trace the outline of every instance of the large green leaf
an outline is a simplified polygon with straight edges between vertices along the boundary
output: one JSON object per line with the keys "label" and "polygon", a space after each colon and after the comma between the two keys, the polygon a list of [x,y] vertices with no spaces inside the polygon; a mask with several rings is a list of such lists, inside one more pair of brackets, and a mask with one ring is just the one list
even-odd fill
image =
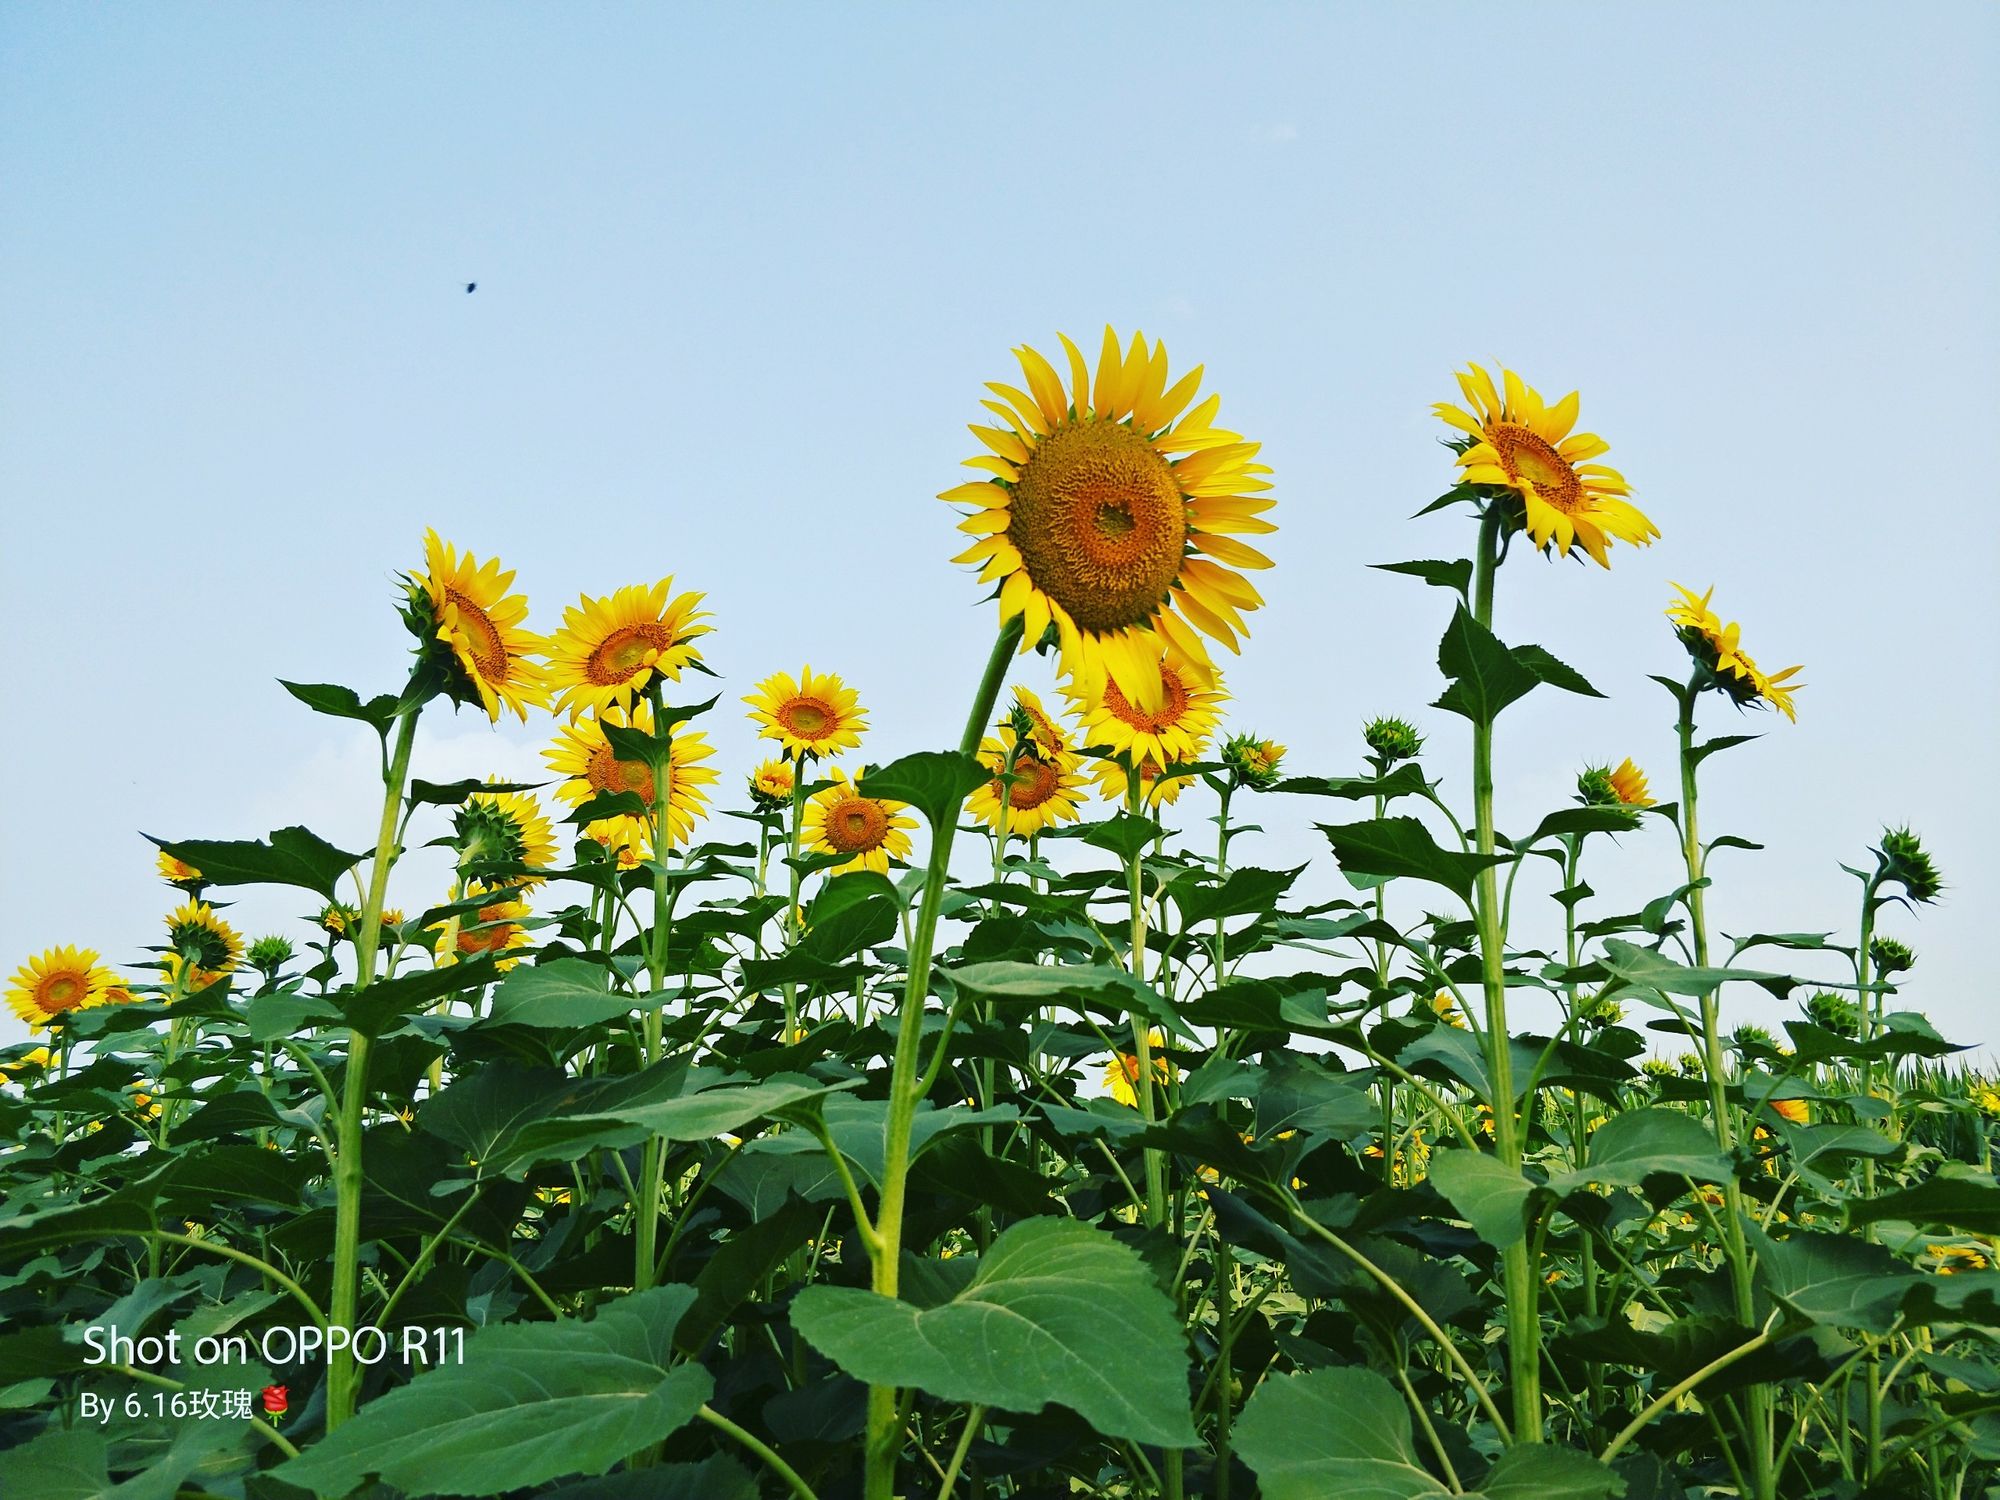
{"label": "large green leaf", "polygon": [[400,699],[394,694],[378,695],[364,703],[353,689],[338,684],[301,684],[279,679],[280,686],[314,711],[325,715],[355,720],[369,724],[380,734],[386,734],[394,722]]}
{"label": "large green leaf", "polygon": [[1426,826],[1413,817],[1397,816],[1341,825],[1319,824],[1344,872],[1425,880],[1444,886],[1469,903],[1481,869],[1505,862],[1508,856],[1452,851],[1438,845]]}
{"label": "large green leaf", "polygon": [[373,1401],[353,1419],[279,1469],[277,1477],[328,1497],[344,1495],[372,1475],[412,1495],[494,1495],[573,1475],[594,1476],[668,1436],[689,1421],[713,1389],[709,1374],[698,1366],[673,1363],[673,1332],[696,1295],[686,1286],[666,1286],[634,1294],[602,1306],[592,1320],[491,1326],[468,1340],[462,1363],[444,1365]]}
{"label": "large green leaf", "polygon": [[539,1028],[578,1029],[659,1006],[665,996],[646,999],[609,989],[609,974],[601,965],[582,959],[571,958],[515,967],[501,981],[492,999],[490,1021],[494,1024],[516,1024]]}
{"label": "large green leaf", "polygon": [[1922,1184],[1848,1204],[1849,1224],[1864,1225],[1887,1220],[1903,1220],[1922,1225],[1940,1225],[1976,1234],[2000,1234],[2000,1183],[1993,1174],[1977,1172],[1967,1168],[1948,1166]]}
{"label": "large green leaf", "polygon": [[1053,1401],[1069,1407],[1107,1436],[1182,1448],[1197,1442],[1190,1413],[1187,1349],[1177,1314],[1139,1255],[1100,1230],[1067,1220],[1035,1219],[1010,1227],[995,1240],[967,1284],[945,1303],[925,1309],[860,1289],[811,1286],[795,1299],[790,1316],[798,1332],[848,1374],[868,1384],[916,1388],[949,1401],[976,1403],[1031,1414]]}
{"label": "large green leaf", "polygon": [[904,756],[886,766],[864,771],[858,788],[862,795],[904,802],[919,810],[935,829],[954,821],[964,800],[993,776],[976,758],[953,751],[929,751]]}
{"label": "large green leaf", "polygon": [[1708,994],[1730,981],[1754,982],[1782,999],[1799,982],[1790,976],[1764,971],[1736,968],[1694,967],[1681,964],[1662,953],[1615,938],[1604,941],[1601,963],[1619,980],[1640,991],[1696,996]]}
{"label": "large green leaf", "polygon": [[145,836],[166,853],[199,869],[206,885],[284,884],[310,890],[329,900],[335,899],[337,881],[364,857],[338,849],[305,828],[297,826],[274,830],[265,841],[166,840]]}
{"label": "large green leaf", "polygon": [[1537,1189],[1518,1169],[1509,1167],[1496,1157],[1481,1152],[1457,1148],[1436,1150],[1429,1163],[1429,1180],[1467,1221],[1484,1242],[1502,1250],[1526,1237],[1526,1210]]}
{"label": "large green leaf", "polygon": [[347,1025],[366,1036],[377,1036],[448,996],[479,988],[497,977],[497,960],[489,954],[468,961],[424,969],[371,983],[367,988],[336,997]]}
{"label": "large green leaf", "polygon": [[1257,1476],[1263,1500],[1424,1500],[1449,1494],[1448,1488],[1419,1464],[1412,1439],[1409,1411],[1401,1395],[1382,1377],[1365,1369],[1337,1367],[1267,1379],[1246,1404],[1233,1434],[1237,1451]]}
{"label": "large green leaf", "polygon": [[482,1166],[496,1172],[514,1171],[540,1161],[576,1159],[595,1146],[629,1146],[652,1134],[673,1142],[710,1139],[831,1093],[860,1086],[858,1079],[830,1086],[798,1077],[780,1075],[753,1085],[726,1084],[676,1096],[623,1102],[585,1101],[590,1107],[528,1123],[496,1147],[493,1158]]}
{"label": "large green leaf", "polygon": [[1717,1148],[1713,1135],[1690,1115],[1667,1107],[1647,1106],[1617,1114],[1590,1136],[1586,1166],[1550,1180],[1550,1189],[1560,1194],[1588,1185],[1639,1187],[1649,1177],[1685,1177],[1698,1182],[1725,1182],[1730,1176],[1730,1162]]}
{"label": "large green leaf", "polygon": [[1039,965],[1021,961],[999,960],[962,965],[949,971],[949,977],[960,990],[973,994],[1040,1004],[1066,1003],[1077,1007],[1087,1000],[1099,1001],[1171,1031],[1190,1042],[1197,1040],[1178,1014],[1153,987],[1138,980],[1124,970],[1107,965]]}
{"label": "large green leaf", "polygon": [[1507,706],[1533,689],[1543,679],[1460,604],[1440,641],[1437,660],[1439,669],[1451,682],[1434,706],[1463,716],[1477,723],[1490,723]]}
{"label": "large green leaf", "polygon": [[1586,1453],[1540,1445],[1515,1447],[1502,1455],[1475,1492],[1486,1500],[1612,1500],[1626,1488],[1625,1480]]}

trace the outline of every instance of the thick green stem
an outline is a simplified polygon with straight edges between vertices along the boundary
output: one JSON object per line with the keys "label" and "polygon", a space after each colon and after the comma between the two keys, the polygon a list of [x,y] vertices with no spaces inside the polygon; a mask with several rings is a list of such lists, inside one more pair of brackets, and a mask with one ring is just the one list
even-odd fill
{"label": "thick green stem", "polygon": [[[1508,1167],[1519,1170],[1523,1159],[1523,1122],[1516,1109],[1510,1037],[1506,1009],[1504,953],[1505,935],[1496,865],[1489,864],[1478,874],[1475,913],[1481,960],[1485,1018],[1484,1034],[1497,1155]],[[1540,1442],[1543,1429],[1540,1371],[1539,1287],[1529,1243],[1522,1239],[1503,1251],[1503,1283],[1508,1340],[1513,1431],[1518,1442]],[[1489,716],[1473,720],[1473,780],[1476,851],[1483,856],[1495,854],[1493,725]],[[1479,624],[1490,629],[1498,548],[1504,517],[1498,506],[1489,506],[1482,519],[1475,562],[1473,615]]]}
{"label": "thick green stem", "polygon": [[[654,924],[647,943],[648,967],[653,994],[642,1022],[645,1066],[651,1067],[659,1061],[662,1042],[662,1018],[658,993],[663,990],[673,902],[666,862],[670,849],[671,730],[667,723],[659,679],[655,676],[647,692],[653,708],[653,734],[656,745],[668,748],[668,756],[656,758],[653,766],[652,833]],[[665,1142],[658,1135],[650,1137],[643,1146],[634,1253],[634,1290],[649,1289],[655,1278]]]}
{"label": "thick green stem", "polygon": [[[884,1164],[876,1226],[876,1244],[871,1246],[873,1291],[892,1298],[898,1296],[900,1252],[912,1129],[921,1091],[919,1057],[932,954],[959,810],[952,806],[934,826],[925,884],[909,946],[908,968],[892,1064],[884,1142]],[[868,1400],[864,1484],[864,1500],[894,1500],[895,1473],[904,1429],[897,1410],[899,1392],[892,1386],[871,1386]],[[958,747],[965,757],[976,753],[1023,626],[1018,615],[1000,628]]]}
{"label": "thick green stem", "polygon": [[[363,1183],[363,1120],[367,1096],[370,1038],[350,1030],[333,1165],[336,1203],[330,1318],[333,1328],[353,1328],[359,1293],[358,1264],[361,1196]],[[373,982],[388,875],[395,858],[397,829],[421,704],[405,707],[398,720],[394,745],[384,776],[385,792],[377,843],[361,920],[361,934],[356,956],[356,994]],[[353,1415],[357,1403],[358,1373],[350,1343],[330,1350],[328,1358],[326,1423],[329,1433]]]}
{"label": "thick green stem", "polygon": [[[1689,888],[1686,899],[1696,966],[1705,969],[1710,963],[1705,917],[1705,861],[1699,833],[1694,711],[1701,687],[1695,678],[1682,688],[1677,726],[1681,780],[1681,809],[1684,862]],[[1726,1155],[1732,1153],[1736,1132],[1728,1098],[1725,1058],[1720,1032],[1718,991],[1711,989],[1699,997],[1703,1052],[1714,1131],[1719,1149]],[[1752,1266],[1744,1229],[1743,1197],[1733,1173],[1724,1185],[1723,1249],[1729,1265],[1735,1312],[1740,1323],[1754,1327],[1755,1301]],[[1775,1500],[1774,1439],[1770,1390],[1761,1384],[1749,1387],[1743,1399],[1751,1464],[1748,1478],[1755,1500]]]}

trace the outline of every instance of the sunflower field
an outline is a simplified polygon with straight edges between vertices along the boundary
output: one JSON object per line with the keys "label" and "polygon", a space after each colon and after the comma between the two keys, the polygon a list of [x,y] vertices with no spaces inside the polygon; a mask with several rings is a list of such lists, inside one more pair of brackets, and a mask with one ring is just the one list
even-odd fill
{"label": "sunflower field", "polygon": [[[988,387],[966,480],[942,492],[998,615],[989,659],[965,664],[961,742],[870,765],[868,708],[837,673],[809,666],[730,687],[702,659],[713,621],[698,589],[619,579],[536,630],[512,570],[430,533],[393,598],[414,643],[400,687],[284,682],[294,704],[380,743],[380,825],[156,839],[167,914],[143,964],[105,965],[119,933],[20,957],[7,1000],[38,1035],[0,1052],[0,1495],[10,1500],[536,1496],[578,1500],[1038,1500],[1059,1497],[1651,1500],[1694,1495],[1954,1498],[2000,1492],[2000,1189],[1990,1159],[2000,1096],[1900,994],[1915,957],[1882,923],[1938,900],[1944,880],[1912,829],[1853,852],[1854,901],[1817,931],[1721,933],[1706,918],[1707,893],[1758,846],[1699,820],[1703,782],[1770,774],[1729,753],[1800,711],[1800,667],[1761,667],[1708,591],[1606,606],[1664,610],[1650,682],[1590,683],[1549,644],[1503,642],[1493,624],[1503,566],[1599,565],[1659,535],[1566,398],[1473,365],[1435,410],[1447,445],[1406,579],[1440,676],[1410,690],[1457,731],[1425,737],[1392,713],[1342,743],[1282,746],[1233,721],[1219,660],[1247,649],[1257,572],[1283,562],[1271,472],[1160,344],[1107,331],[1094,358],[1067,337]],[[1592,767],[1534,826],[1496,827],[1504,710],[1527,695],[1664,694],[1676,763]],[[410,774],[422,725],[453,709],[545,725],[547,781],[428,782]],[[1590,883],[1632,840],[1672,838],[1683,874],[1636,911],[1607,910]],[[1325,835],[1324,878],[1243,861],[1237,840],[1287,820]],[[763,764],[719,767],[703,718],[747,711],[769,749]],[[263,885],[297,899],[292,932],[239,933],[228,893]],[[450,850],[450,888],[418,889],[398,860],[426,845]],[[1781,1035],[1731,1016],[1757,990],[1791,1007]],[[1557,872],[1552,908],[1515,909],[1523,869]]]}

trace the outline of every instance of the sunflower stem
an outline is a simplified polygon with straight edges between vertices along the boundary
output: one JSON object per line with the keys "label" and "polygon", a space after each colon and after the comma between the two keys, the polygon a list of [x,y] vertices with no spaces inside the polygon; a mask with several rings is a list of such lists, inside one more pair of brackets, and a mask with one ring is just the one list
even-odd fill
{"label": "sunflower stem", "polygon": [[[910,944],[907,974],[892,1064],[875,1244],[871,1246],[872,1288],[879,1295],[897,1298],[910,1143],[916,1108],[922,1093],[919,1054],[933,948],[957,819],[956,807],[933,825],[926,879]],[[896,1387],[871,1385],[868,1398],[864,1485],[864,1500],[894,1500],[895,1473],[904,1435]],[[975,755],[1024,624],[1018,615],[1000,627],[958,748],[967,757]]]}
{"label": "sunflower stem", "polygon": [[[671,786],[670,759],[658,756],[653,763],[652,842],[654,920],[647,947],[652,994],[642,1021],[645,1067],[658,1063],[662,1042],[662,1017],[658,996],[663,989],[672,909],[667,864],[670,841],[669,797]],[[635,1243],[634,1290],[645,1290],[654,1284],[664,1156],[664,1140],[657,1135],[649,1137],[643,1149]],[[672,746],[659,679],[657,673],[647,685],[646,694],[653,711],[653,737],[657,745]]]}
{"label": "sunflower stem", "polygon": [[[363,1129],[371,1041],[364,1033],[350,1029],[333,1168],[336,1204],[330,1319],[332,1328],[351,1329],[354,1325],[359,1293],[358,1264],[361,1196],[363,1183]],[[384,776],[384,798],[377,843],[361,919],[361,939],[356,956],[356,994],[373,981],[388,875],[395,858],[398,827],[421,702],[402,709]],[[330,1433],[355,1413],[359,1381],[351,1344],[328,1350],[326,1426]]]}
{"label": "sunflower stem", "polygon": [[[1523,1161],[1522,1119],[1516,1108],[1510,1037],[1506,1009],[1504,954],[1505,934],[1496,864],[1487,863],[1478,874],[1475,913],[1481,959],[1485,1017],[1484,1040],[1491,1088],[1496,1154],[1505,1165],[1518,1172]],[[1531,1246],[1525,1238],[1508,1247],[1502,1255],[1514,1439],[1539,1444],[1544,1430],[1540,1385],[1540,1323]],[[1476,851],[1484,857],[1495,854],[1493,743],[1493,718],[1483,714],[1473,719],[1473,776]],[[1498,504],[1489,504],[1483,515],[1475,558],[1473,613],[1480,626],[1490,629],[1500,536],[1505,517]]]}
{"label": "sunflower stem", "polygon": [[[1680,765],[1683,853],[1688,885],[1686,900],[1696,967],[1707,968],[1710,959],[1705,917],[1705,861],[1699,833],[1695,707],[1702,687],[1698,673],[1680,690],[1677,726]],[[1719,1150],[1727,1157],[1733,1153],[1735,1128],[1727,1093],[1725,1062],[1719,1026],[1719,991],[1711,988],[1699,996],[1704,1061],[1714,1132]],[[1743,1197],[1733,1167],[1724,1185],[1723,1251],[1728,1262],[1736,1317],[1744,1326],[1755,1326],[1754,1270],[1744,1231]],[[1756,1500],[1776,1500],[1771,1395],[1767,1386],[1753,1383],[1744,1394],[1745,1431],[1751,1459],[1749,1483]]]}

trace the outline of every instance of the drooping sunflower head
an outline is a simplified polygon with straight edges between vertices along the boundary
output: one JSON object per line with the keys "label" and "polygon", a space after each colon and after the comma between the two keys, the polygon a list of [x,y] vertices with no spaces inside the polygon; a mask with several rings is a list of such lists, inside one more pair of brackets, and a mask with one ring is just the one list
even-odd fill
{"label": "drooping sunflower head", "polygon": [[587,710],[614,704],[628,707],[656,677],[678,682],[685,667],[701,658],[692,642],[713,628],[700,622],[709,616],[698,607],[705,595],[689,592],[674,596],[670,576],[651,586],[629,585],[604,598],[583,597],[577,605],[566,610],[563,627],[548,640],[548,679],[557,696],[554,707],[575,717]]}
{"label": "drooping sunflower head", "polygon": [[1053,625],[1067,671],[1092,686],[1108,676],[1134,701],[1151,708],[1163,694],[1157,664],[1170,646],[1182,655],[1199,681],[1211,670],[1205,635],[1236,651],[1245,613],[1263,602],[1239,570],[1267,568],[1271,560],[1237,538],[1271,531],[1268,467],[1256,461],[1260,446],[1213,425],[1220,398],[1194,403],[1203,372],[1199,367],[1169,385],[1167,350],[1137,333],[1127,349],[1107,327],[1094,377],[1078,347],[1059,334],[1069,371],[1068,388],[1047,359],[1029,346],[1015,350],[1027,389],[995,381],[984,404],[1002,425],[970,428],[989,451],[965,462],[988,477],[944,491],[941,500],[975,508],[959,528],[978,539],[954,561],[981,567],[981,582],[998,583],[1001,622],[1024,617],[1023,649],[1039,644]]}
{"label": "drooping sunflower head", "polygon": [[434,945],[434,960],[439,967],[489,954],[500,958],[496,968],[504,972],[517,962],[513,952],[529,945],[532,939],[522,924],[529,915],[529,907],[514,887],[487,888],[475,883],[468,889],[467,899],[481,901],[475,912],[455,914],[434,926],[439,935]]}
{"label": "drooping sunflower head", "polygon": [[527,706],[545,706],[547,696],[543,668],[531,658],[545,647],[540,637],[522,628],[529,609],[524,595],[507,593],[515,575],[490,558],[482,566],[471,553],[461,554],[431,530],[425,538],[426,570],[412,578],[411,602],[404,617],[423,644],[424,655],[437,667],[447,695],[458,704],[478,704],[496,722],[504,705],[525,721]]}
{"label": "drooping sunflower head", "polygon": [[780,743],[788,756],[832,756],[859,745],[861,733],[869,727],[856,692],[831,673],[815,674],[807,664],[796,681],[788,672],[775,673],[759,684],[756,693],[743,699],[751,708],[750,718],[759,725],[760,736]]}
{"label": "drooping sunflower head", "polygon": [[157,868],[162,879],[192,896],[197,895],[207,883],[200,870],[162,850],[157,854]]}
{"label": "drooping sunflower head", "polygon": [[770,759],[757,765],[748,777],[748,787],[753,804],[759,811],[770,812],[780,810],[790,805],[796,783],[794,768],[790,760]]}
{"label": "drooping sunflower head", "polygon": [[204,902],[189,901],[165,918],[168,934],[167,971],[171,982],[179,983],[185,970],[187,990],[199,991],[235,969],[243,956],[242,938]]}
{"label": "drooping sunflower head", "polygon": [[1047,756],[1072,751],[1070,730],[1065,723],[1048,712],[1038,695],[1026,686],[1017,684],[1013,688],[1014,702],[1009,710],[1005,721],[1021,739],[1033,742],[1040,754]]}
{"label": "drooping sunflower head", "polygon": [[1042,741],[1022,737],[1011,720],[998,726],[997,736],[984,739],[978,756],[995,777],[975,790],[967,800],[967,811],[994,832],[1009,837],[1030,838],[1053,825],[1078,819],[1086,785],[1078,771],[1082,757],[1070,751],[1045,749]]}
{"label": "drooping sunflower head", "polygon": [[1461,482],[1510,492],[1522,504],[1521,522],[1537,547],[1567,556],[1576,544],[1606,568],[1609,539],[1645,546],[1660,534],[1656,526],[1629,502],[1630,487],[1617,471],[1589,461],[1608,451],[1609,445],[1594,434],[1572,432],[1581,405],[1575,392],[1550,406],[1514,372],[1501,368],[1503,395],[1485,369],[1475,363],[1455,377],[1472,411],[1444,402],[1432,408],[1441,421],[1467,435],[1458,455]]}
{"label": "drooping sunflower head", "polygon": [[1900,884],[1909,899],[1926,904],[1936,901],[1944,889],[1939,871],[1917,835],[1908,827],[1885,830],[1878,850],[1878,884],[1892,882]]}
{"label": "drooping sunflower head", "polygon": [[[592,717],[561,725],[556,742],[542,753],[550,768],[565,779],[557,787],[557,795],[577,807],[600,794],[633,793],[650,811],[656,799],[655,770],[644,761],[620,759],[614,754],[605,725],[652,735],[656,722],[651,705],[641,698],[628,710],[608,705]],[[676,728],[669,741],[667,784],[669,843],[684,845],[707,810],[706,787],[715,782],[719,773],[703,763],[715,754],[704,735],[698,730]]]}
{"label": "drooping sunflower head", "polygon": [[501,879],[528,889],[541,884],[541,877],[521,874],[521,869],[546,869],[554,864],[557,847],[553,828],[532,793],[509,790],[475,792],[455,814],[453,843],[457,851],[459,871],[471,877]]}
{"label": "drooping sunflower head", "polygon": [[1654,805],[1644,774],[1628,756],[1617,767],[1595,766],[1587,768],[1577,777],[1577,789],[1580,800],[1590,806],[1642,808]]}
{"label": "drooping sunflower head", "polygon": [[1877,936],[1869,944],[1869,954],[1879,978],[1886,979],[1912,969],[1917,959],[1914,951],[1904,942],[1889,936]]}
{"label": "drooping sunflower head", "polygon": [[1253,735],[1244,734],[1230,737],[1223,746],[1221,757],[1234,786],[1266,790],[1278,783],[1286,747],[1276,742]]}
{"label": "drooping sunflower head", "polygon": [[1666,611],[1679,639],[1700,671],[1700,686],[1721,691],[1740,707],[1756,704],[1769,704],[1795,723],[1796,715],[1792,695],[1805,685],[1792,680],[1803,668],[1797,664],[1775,674],[1765,674],[1741,646],[1739,624],[1723,622],[1710,606],[1713,588],[1700,595],[1681,585],[1673,585],[1679,596]]}
{"label": "drooping sunflower head", "polygon": [[1211,676],[1211,685],[1204,686],[1187,664],[1169,653],[1157,663],[1161,693],[1153,707],[1147,708],[1129,696],[1109,677],[1092,686],[1087,680],[1071,679],[1064,687],[1082,724],[1084,743],[1137,763],[1148,758],[1163,765],[1196,760],[1205,750],[1221,719],[1221,705],[1228,700],[1218,673]]}
{"label": "drooping sunflower head", "polygon": [[10,1007],[25,1024],[38,1029],[58,1025],[71,1013],[104,1003],[104,993],[118,983],[114,974],[99,964],[99,954],[93,950],[64,945],[50,948],[30,959],[11,978],[7,999]]}
{"label": "drooping sunflower head", "polygon": [[805,808],[801,829],[803,841],[813,852],[846,856],[844,862],[831,868],[835,874],[864,868],[885,874],[892,859],[906,859],[912,847],[908,831],[916,826],[916,820],[906,815],[907,804],[888,799],[865,797],[844,771],[835,769],[833,784],[813,796]]}

